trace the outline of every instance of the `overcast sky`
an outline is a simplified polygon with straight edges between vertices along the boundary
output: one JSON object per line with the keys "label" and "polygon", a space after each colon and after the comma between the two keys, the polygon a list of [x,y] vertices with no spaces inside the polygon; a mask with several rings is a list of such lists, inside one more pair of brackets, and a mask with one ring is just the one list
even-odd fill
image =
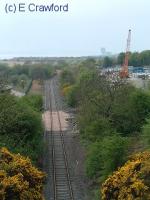
{"label": "overcast sky", "polygon": [[[150,0],[19,0],[0,0],[0,57],[25,56],[72,56],[95,55],[101,55],[101,47],[105,47],[108,52],[117,53],[125,50],[128,29],[132,29],[132,34],[131,51],[139,51],[147,49],[150,49]],[[26,4],[33,3],[47,5],[52,3],[59,4],[69,3],[69,13],[29,13],[31,12],[11,14],[13,13],[6,14],[4,8],[6,3],[26,2]]]}

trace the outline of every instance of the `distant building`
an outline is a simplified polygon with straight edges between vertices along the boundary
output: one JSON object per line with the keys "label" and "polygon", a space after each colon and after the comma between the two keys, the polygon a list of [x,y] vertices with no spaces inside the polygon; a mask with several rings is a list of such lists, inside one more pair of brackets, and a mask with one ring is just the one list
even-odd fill
{"label": "distant building", "polygon": [[105,56],[106,54],[106,49],[105,48],[101,48],[101,52],[102,56]]}
{"label": "distant building", "polygon": [[12,88],[12,86],[6,85],[8,86],[4,86],[0,87],[0,94],[7,93],[5,94],[10,94],[18,97],[22,97],[25,96],[25,93],[17,91]]}
{"label": "distant building", "polygon": [[0,93],[11,93],[12,87],[7,85],[5,86],[0,87]]}
{"label": "distant building", "polygon": [[105,48],[103,46],[101,49],[101,54],[103,57],[107,56],[111,56],[113,54],[111,52],[107,52]]}
{"label": "distant building", "polygon": [[145,73],[145,68],[143,67],[137,67],[129,66],[128,69],[129,69],[129,73]]}

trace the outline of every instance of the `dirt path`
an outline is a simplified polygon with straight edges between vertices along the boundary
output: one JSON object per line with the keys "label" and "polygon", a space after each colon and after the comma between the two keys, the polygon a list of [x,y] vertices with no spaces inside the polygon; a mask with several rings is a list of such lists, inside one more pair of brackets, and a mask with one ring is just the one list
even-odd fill
{"label": "dirt path", "polygon": [[32,85],[30,90],[30,94],[41,94],[42,92],[42,86],[39,80],[33,80]]}

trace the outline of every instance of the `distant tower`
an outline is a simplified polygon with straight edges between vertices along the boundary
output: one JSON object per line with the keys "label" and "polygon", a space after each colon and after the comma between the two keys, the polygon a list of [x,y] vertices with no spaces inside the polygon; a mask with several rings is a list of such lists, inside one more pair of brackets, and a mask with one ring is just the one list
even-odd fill
{"label": "distant tower", "polygon": [[101,48],[101,52],[102,56],[105,56],[106,54],[106,50],[103,46],[103,48]]}

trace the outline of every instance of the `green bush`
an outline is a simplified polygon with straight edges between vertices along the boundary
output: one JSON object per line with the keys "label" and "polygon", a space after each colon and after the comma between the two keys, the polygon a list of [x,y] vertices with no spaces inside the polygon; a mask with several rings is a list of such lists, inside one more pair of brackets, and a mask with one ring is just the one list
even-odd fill
{"label": "green bush", "polygon": [[29,95],[22,97],[20,101],[22,104],[26,104],[26,105],[31,107],[34,111],[41,112],[43,104],[43,102],[42,95]]}
{"label": "green bush", "polygon": [[150,119],[148,118],[146,122],[148,122],[143,126],[142,133],[142,137],[141,137],[143,142],[144,142],[146,148],[150,149]]}
{"label": "green bush", "polygon": [[91,145],[88,152],[86,164],[86,169],[88,177],[92,178],[101,177],[102,181],[104,179],[115,170],[120,166],[126,161],[127,151],[128,143],[128,139],[122,137],[117,134],[116,135],[105,137],[103,140],[99,141],[96,142]]}
{"label": "green bush", "polygon": [[103,139],[102,144],[102,152],[101,152],[103,157],[102,161],[103,165],[102,173],[104,176],[104,178],[110,174],[125,162],[127,158],[128,150],[129,139],[116,134],[117,135],[110,136]]}
{"label": "green bush", "polygon": [[85,133],[84,137],[86,137],[86,139],[92,142],[93,142],[102,138],[113,134],[114,132],[113,128],[112,128],[110,123],[108,119],[106,118],[98,118],[97,120],[93,121],[89,124],[87,125],[85,129]]}
{"label": "green bush", "polygon": [[18,152],[30,157],[31,158],[35,161],[37,159],[38,155],[41,150],[42,145],[41,140],[42,142],[42,134],[43,130],[42,125],[41,115],[39,112],[35,111],[36,105],[34,106],[28,105],[26,100],[17,98],[13,96],[9,95],[0,95],[0,138],[1,142],[0,143],[0,147],[6,147],[14,152]]}
{"label": "green bush", "polygon": [[66,99],[69,106],[74,107],[77,105],[77,87],[74,85],[73,85],[68,92],[66,96]]}
{"label": "green bush", "polygon": [[113,125],[117,130],[117,131],[122,133],[125,135],[127,135],[132,134],[136,132],[140,132],[142,127],[146,121],[146,118],[149,116],[150,112],[150,96],[148,92],[142,91],[138,89],[137,90],[132,92],[131,92],[128,96],[126,92],[126,97],[125,99],[123,95],[122,98],[117,99],[113,106],[112,113],[112,117]]}

